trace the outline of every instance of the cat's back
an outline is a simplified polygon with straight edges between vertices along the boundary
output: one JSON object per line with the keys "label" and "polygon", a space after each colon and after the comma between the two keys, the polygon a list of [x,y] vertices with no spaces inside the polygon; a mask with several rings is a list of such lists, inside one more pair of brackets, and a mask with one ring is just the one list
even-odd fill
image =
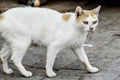
{"label": "cat's back", "polygon": [[11,13],[16,14],[24,14],[22,13],[26,14],[30,13],[29,14],[33,13],[37,14],[37,13],[41,14],[42,13],[49,13],[47,14],[51,13],[60,14],[59,12],[52,9],[46,8],[41,8],[27,7],[15,7],[17,8],[13,8],[8,10],[3,13],[4,14],[11,14],[9,13],[13,14]]}
{"label": "cat's back", "polygon": [[39,8],[25,7],[16,7],[18,8],[14,8],[7,10],[9,11],[4,12],[3,15],[5,17],[13,18],[17,18],[17,20],[22,19],[20,18],[24,19],[22,18],[27,19],[28,19],[32,18],[33,20],[40,17],[49,17],[47,18],[52,17],[53,17],[53,18],[61,15],[61,13],[57,11],[51,9],[45,8]]}

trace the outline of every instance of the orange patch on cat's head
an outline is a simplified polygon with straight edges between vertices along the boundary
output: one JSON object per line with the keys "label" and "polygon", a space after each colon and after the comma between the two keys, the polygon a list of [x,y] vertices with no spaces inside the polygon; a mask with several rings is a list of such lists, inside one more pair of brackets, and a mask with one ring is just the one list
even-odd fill
{"label": "orange patch on cat's head", "polygon": [[62,19],[65,21],[69,21],[69,20],[71,16],[71,14],[66,13],[62,15]]}
{"label": "orange patch on cat's head", "polygon": [[78,22],[83,21],[85,19],[90,16],[93,17],[94,17],[95,13],[94,10],[83,10],[82,14],[75,20]]}

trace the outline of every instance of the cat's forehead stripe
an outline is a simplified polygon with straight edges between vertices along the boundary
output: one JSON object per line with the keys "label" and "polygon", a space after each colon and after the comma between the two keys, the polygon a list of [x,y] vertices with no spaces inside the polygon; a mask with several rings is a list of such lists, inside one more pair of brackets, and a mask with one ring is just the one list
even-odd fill
{"label": "cat's forehead stripe", "polygon": [[93,10],[84,10],[81,16],[78,16],[80,17],[76,20],[77,22],[82,21],[86,18],[90,16],[94,17],[94,13],[95,14]]}
{"label": "cat's forehead stripe", "polygon": [[94,10],[85,10],[82,12],[86,15],[94,16],[95,13]]}
{"label": "cat's forehead stripe", "polygon": [[62,19],[65,21],[69,21],[69,20],[71,16],[71,14],[66,13],[62,15]]}

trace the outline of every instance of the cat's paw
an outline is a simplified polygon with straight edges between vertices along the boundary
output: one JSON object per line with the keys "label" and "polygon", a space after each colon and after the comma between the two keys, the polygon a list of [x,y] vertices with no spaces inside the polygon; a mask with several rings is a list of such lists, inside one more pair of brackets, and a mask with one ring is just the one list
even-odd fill
{"label": "cat's paw", "polygon": [[47,76],[50,77],[55,77],[56,75],[57,74],[53,71],[49,72],[47,72]]}
{"label": "cat's paw", "polygon": [[32,76],[32,72],[28,71],[22,75],[26,76],[24,77],[31,77]]}
{"label": "cat's paw", "polygon": [[13,72],[13,70],[12,69],[8,69],[3,71],[7,74],[12,74]]}
{"label": "cat's paw", "polygon": [[88,71],[92,73],[98,72],[100,70],[96,67],[91,67],[93,68],[89,68]]}

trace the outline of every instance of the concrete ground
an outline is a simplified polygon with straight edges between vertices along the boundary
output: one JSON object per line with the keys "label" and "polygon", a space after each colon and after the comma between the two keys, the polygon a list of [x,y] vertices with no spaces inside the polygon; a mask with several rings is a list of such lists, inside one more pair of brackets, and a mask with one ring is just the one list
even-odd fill
{"label": "concrete ground", "polygon": [[[100,22],[95,32],[90,35],[87,40],[86,43],[90,43],[94,45],[91,48],[85,47],[87,55],[88,55],[90,62],[93,66],[96,66],[101,70],[97,73],[88,73],[85,68],[78,59],[75,55],[71,50],[64,50],[59,53],[56,59],[54,69],[57,74],[57,76],[53,78],[49,78],[46,76],[45,69],[46,51],[46,49],[42,48],[34,47],[30,47],[27,53],[24,58],[23,63],[24,65],[27,69],[28,70],[32,71],[34,75],[30,78],[26,78],[21,75],[11,61],[10,62],[9,64],[12,69],[13,67],[14,73],[10,75],[8,75],[4,74],[2,70],[2,66],[0,63],[0,80],[120,80],[120,8],[112,8],[102,7],[99,18],[100,18]],[[82,2],[66,1],[59,1],[48,3],[42,7],[49,7],[57,10],[62,12],[69,11],[74,11],[76,5],[82,5],[83,8],[86,9],[91,9],[97,5],[85,5],[84,6]],[[2,46],[3,41],[1,38],[0,43],[1,44],[0,46]],[[4,6],[1,6],[1,8],[2,10]],[[7,9],[6,7],[5,11]]]}

